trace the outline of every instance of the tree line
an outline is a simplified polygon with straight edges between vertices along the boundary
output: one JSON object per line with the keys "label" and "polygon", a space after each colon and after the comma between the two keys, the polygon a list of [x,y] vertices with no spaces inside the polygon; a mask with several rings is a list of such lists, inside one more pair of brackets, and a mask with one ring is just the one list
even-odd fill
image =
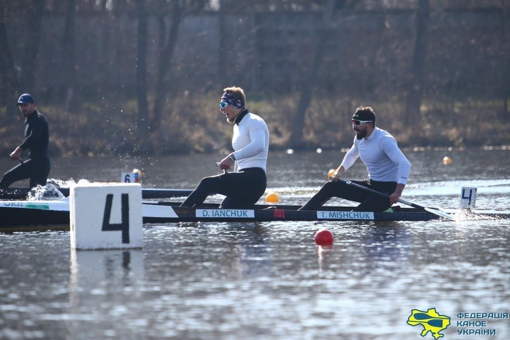
{"label": "tree line", "polygon": [[230,128],[218,113],[217,103],[224,87],[236,85],[246,89],[249,108],[266,119],[270,128],[272,148],[304,148],[348,146],[352,138],[348,119],[357,105],[374,105],[381,126],[391,131],[403,145],[466,146],[510,143],[508,130],[510,83],[509,1],[416,0],[407,2],[363,0],[81,0],[0,0],[0,116],[2,141],[0,149],[9,150],[18,138],[19,120],[12,118],[15,113],[14,101],[20,93],[29,92],[35,96],[39,108],[46,113],[52,129],[52,150],[57,155],[80,154],[211,152],[229,148]]}

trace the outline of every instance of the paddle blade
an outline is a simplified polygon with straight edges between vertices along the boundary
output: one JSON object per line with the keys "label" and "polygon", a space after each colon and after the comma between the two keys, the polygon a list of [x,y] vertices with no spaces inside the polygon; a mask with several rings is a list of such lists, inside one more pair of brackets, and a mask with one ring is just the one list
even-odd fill
{"label": "paddle blade", "polygon": [[445,212],[441,211],[437,209],[429,208],[425,207],[424,210],[426,210],[426,211],[441,217],[450,220],[454,220],[455,218],[451,215]]}

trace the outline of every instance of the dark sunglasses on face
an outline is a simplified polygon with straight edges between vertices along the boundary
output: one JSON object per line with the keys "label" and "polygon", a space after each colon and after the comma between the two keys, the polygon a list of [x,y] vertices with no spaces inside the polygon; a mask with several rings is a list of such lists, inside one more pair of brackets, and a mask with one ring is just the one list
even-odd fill
{"label": "dark sunglasses on face", "polygon": [[371,123],[372,121],[367,121],[352,119],[351,121],[353,125],[359,126],[360,125],[364,123],[369,123],[369,122]]}
{"label": "dark sunglasses on face", "polygon": [[228,104],[229,103],[227,103],[223,101],[221,101],[219,105],[220,105],[220,108],[226,108]]}

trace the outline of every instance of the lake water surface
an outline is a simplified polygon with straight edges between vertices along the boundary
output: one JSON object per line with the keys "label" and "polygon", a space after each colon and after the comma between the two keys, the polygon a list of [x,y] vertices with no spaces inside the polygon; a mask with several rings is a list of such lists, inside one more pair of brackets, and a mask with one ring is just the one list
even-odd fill
{"label": "lake water surface", "polygon": [[[510,312],[510,220],[482,220],[425,222],[322,222],[213,223],[149,225],[144,227],[143,250],[75,251],[70,249],[69,231],[0,233],[0,339],[400,339],[433,339],[432,334],[419,335],[425,327],[406,324],[414,308],[425,312],[432,307],[441,315],[450,317],[450,325],[441,332],[445,339],[510,339]],[[477,208],[507,210],[510,204],[510,150],[477,150],[446,150],[404,151],[414,166],[403,198],[422,205],[455,208],[459,206],[461,186],[478,187]],[[60,180],[120,181],[120,173],[137,168],[143,171],[142,184],[147,187],[194,188],[203,176],[219,173],[214,164],[222,155],[195,155],[151,158],[54,158],[50,177]],[[268,191],[277,191],[283,204],[302,204],[325,183],[328,170],[337,166],[343,157],[343,152],[291,153],[271,153],[268,168]],[[313,235],[321,227],[333,232],[336,241],[330,249],[315,246]],[[343,177],[351,179],[364,179],[367,173],[359,160]],[[1,173],[15,164],[3,159],[0,165]],[[452,158],[452,165],[445,166],[441,161],[446,155]],[[331,200],[330,204],[353,204],[340,200]],[[222,197],[212,197],[210,201],[219,202]]]}

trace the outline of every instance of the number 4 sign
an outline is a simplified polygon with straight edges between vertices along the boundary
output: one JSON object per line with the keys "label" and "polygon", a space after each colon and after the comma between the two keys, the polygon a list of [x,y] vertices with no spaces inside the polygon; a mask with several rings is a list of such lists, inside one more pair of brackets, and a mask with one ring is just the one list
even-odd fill
{"label": "number 4 sign", "polygon": [[70,198],[71,249],[107,249],[142,248],[143,242],[143,236],[142,197],[140,184],[106,183],[89,183],[85,184],[77,184],[71,187]]}

